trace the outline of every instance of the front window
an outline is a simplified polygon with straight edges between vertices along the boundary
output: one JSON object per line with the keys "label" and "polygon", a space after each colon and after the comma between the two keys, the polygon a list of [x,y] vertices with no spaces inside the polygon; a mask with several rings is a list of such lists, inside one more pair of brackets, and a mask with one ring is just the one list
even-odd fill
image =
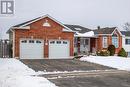
{"label": "front window", "polygon": [[130,45],[130,39],[125,39],[125,43],[126,45]]}
{"label": "front window", "polygon": [[128,52],[128,57],[130,57],[130,52]]}
{"label": "front window", "polygon": [[118,43],[119,45],[118,41],[119,43],[117,35],[115,36],[116,35],[112,36],[112,44],[117,48],[119,47]]}
{"label": "front window", "polygon": [[107,48],[108,47],[107,38],[108,37],[103,37],[103,48]]}

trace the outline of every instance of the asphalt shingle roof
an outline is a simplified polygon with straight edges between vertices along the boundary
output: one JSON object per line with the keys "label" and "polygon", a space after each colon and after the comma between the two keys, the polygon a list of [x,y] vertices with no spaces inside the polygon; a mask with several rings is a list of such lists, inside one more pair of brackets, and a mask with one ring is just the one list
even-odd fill
{"label": "asphalt shingle roof", "polygon": [[122,34],[126,36],[130,36],[130,31],[121,31]]}
{"label": "asphalt shingle roof", "polygon": [[73,31],[76,31],[80,33],[85,33],[91,31],[91,29],[86,28],[79,25],[74,25],[64,24],[65,26],[69,28]]}
{"label": "asphalt shingle roof", "polygon": [[94,33],[95,34],[112,34],[112,33],[115,29],[117,27],[111,27],[113,28],[105,27],[107,28],[102,28],[94,30],[93,29]]}
{"label": "asphalt shingle roof", "polygon": [[19,27],[28,23],[35,20],[39,19],[41,17],[39,17],[34,19],[21,23],[14,26],[12,27]]}

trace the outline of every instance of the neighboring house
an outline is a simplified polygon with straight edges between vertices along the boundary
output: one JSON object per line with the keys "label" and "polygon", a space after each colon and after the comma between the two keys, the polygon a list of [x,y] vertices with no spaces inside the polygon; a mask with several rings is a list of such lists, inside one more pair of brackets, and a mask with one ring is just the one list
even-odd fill
{"label": "neighboring house", "polygon": [[13,57],[23,59],[41,59],[46,58],[53,59],[58,58],[56,59],[65,58],[69,58],[72,56],[73,56],[74,32],[70,29],[64,25],[48,15],[46,15],[41,17],[40,17],[17,25],[10,28],[7,32],[8,34],[9,32],[9,37],[10,41],[13,45]]}
{"label": "neighboring house", "polygon": [[106,49],[107,49],[108,46],[112,44],[115,45],[116,49],[116,55],[119,52],[122,47],[122,35],[120,31],[119,32],[118,28],[114,27],[110,28],[106,27],[107,28],[102,28],[98,27],[98,29],[93,30],[81,27],[80,25],[80,27],[73,25],[68,25],[70,26],[69,28],[74,31],[76,31],[75,36],[75,52],[79,53],[80,54],[88,52],[94,53],[99,50]]}
{"label": "neighboring house", "polygon": [[122,41],[122,45],[126,52],[127,52],[129,58],[130,56],[130,31],[121,31],[121,32],[123,36]]}

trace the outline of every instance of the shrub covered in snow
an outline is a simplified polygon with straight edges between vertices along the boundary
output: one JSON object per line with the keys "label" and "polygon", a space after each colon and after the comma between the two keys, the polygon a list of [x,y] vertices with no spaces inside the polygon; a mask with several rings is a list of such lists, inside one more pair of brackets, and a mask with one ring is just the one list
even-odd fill
{"label": "shrub covered in snow", "polygon": [[107,50],[100,50],[102,51],[98,51],[97,54],[99,56],[109,56],[110,54],[111,53]]}
{"label": "shrub covered in snow", "polygon": [[119,52],[118,55],[119,56],[123,57],[127,57],[127,53],[126,52],[123,47]]}
{"label": "shrub covered in snow", "polygon": [[109,45],[108,48],[109,53],[110,51],[110,56],[114,56],[115,52],[115,46],[113,45]]}

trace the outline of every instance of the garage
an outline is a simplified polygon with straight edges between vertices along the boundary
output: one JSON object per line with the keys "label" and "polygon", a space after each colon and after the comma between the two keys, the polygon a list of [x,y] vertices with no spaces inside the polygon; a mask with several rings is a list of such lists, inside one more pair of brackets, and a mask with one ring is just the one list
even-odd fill
{"label": "garage", "polygon": [[49,43],[49,59],[60,59],[61,58],[66,59],[64,58],[68,59],[70,54],[69,51],[70,47],[69,49],[69,41],[67,40],[50,40]]}
{"label": "garage", "polygon": [[43,51],[43,41],[41,40],[32,40],[34,39],[30,40],[24,39],[25,40],[20,40],[20,59],[43,59],[44,52]]}

